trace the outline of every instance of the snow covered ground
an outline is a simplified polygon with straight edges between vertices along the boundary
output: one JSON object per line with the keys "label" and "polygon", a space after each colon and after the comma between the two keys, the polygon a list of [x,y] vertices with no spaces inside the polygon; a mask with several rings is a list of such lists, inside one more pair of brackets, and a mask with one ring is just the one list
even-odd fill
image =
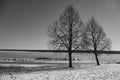
{"label": "snow covered ground", "polygon": [[18,73],[2,74],[0,76],[0,80],[120,80],[120,64],[102,64],[101,66],[97,66],[93,65],[95,66],[91,65],[93,66],[85,65],[80,65],[82,66],[78,69],[69,69],[57,70],[51,71],[53,70],[47,71],[48,70],[44,71],[33,72],[27,73]]}
{"label": "snow covered ground", "polygon": [[13,66],[17,66],[21,67],[19,66],[24,67],[35,67],[48,66],[55,66],[55,63],[54,65],[52,64],[53,65],[48,64],[50,65],[46,64],[13,64],[1,63],[0,66],[10,67]]}

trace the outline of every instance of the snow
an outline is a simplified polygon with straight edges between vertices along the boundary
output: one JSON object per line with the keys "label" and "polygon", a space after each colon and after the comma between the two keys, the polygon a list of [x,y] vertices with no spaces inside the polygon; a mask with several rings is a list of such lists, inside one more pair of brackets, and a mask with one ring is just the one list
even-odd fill
{"label": "snow", "polygon": [[94,66],[96,65],[89,66],[81,65],[81,68],[77,69],[70,69],[62,70],[46,71],[48,70],[44,71],[40,71],[27,73],[18,73],[2,74],[0,76],[0,80],[120,80],[120,64],[103,64],[100,66]]}
{"label": "snow", "polygon": [[46,64],[13,64],[1,63],[0,66],[6,66],[4,67],[15,66],[28,67],[33,67],[46,66],[54,66],[56,65],[52,65],[48,64],[50,65]]}

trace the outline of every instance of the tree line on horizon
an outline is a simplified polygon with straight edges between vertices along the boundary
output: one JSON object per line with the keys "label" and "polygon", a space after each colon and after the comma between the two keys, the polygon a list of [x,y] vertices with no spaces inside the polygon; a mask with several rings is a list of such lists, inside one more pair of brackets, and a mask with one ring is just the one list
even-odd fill
{"label": "tree line on horizon", "polygon": [[72,5],[68,5],[68,7],[67,5],[63,12],[59,17],[53,24],[48,27],[48,35],[50,38],[48,45],[50,49],[57,50],[68,50],[69,58],[69,67],[73,67],[72,64],[72,50],[93,50],[94,52],[95,57],[97,65],[100,65],[98,58],[98,54],[97,51],[100,50],[104,51],[112,49],[111,48],[111,44],[112,44],[111,40],[107,37],[105,32],[102,26],[98,24],[98,23],[95,18],[96,17],[90,17],[92,18],[87,21],[89,22],[84,23],[82,19],[79,17],[79,13],[78,12]]}

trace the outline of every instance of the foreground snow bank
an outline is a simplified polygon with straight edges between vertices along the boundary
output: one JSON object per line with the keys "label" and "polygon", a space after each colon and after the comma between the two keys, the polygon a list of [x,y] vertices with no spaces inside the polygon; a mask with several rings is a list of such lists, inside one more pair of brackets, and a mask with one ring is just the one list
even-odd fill
{"label": "foreground snow bank", "polygon": [[100,66],[86,66],[82,65],[80,69],[74,69],[70,70],[72,69],[62,70],[48,71],[44,71],[34,72],[21,74],[21,73],[16,74],[10,73],[12,74],[4,74],[0,75],[0,80],[120,80],[120,65],[118,64],[104,64]]}

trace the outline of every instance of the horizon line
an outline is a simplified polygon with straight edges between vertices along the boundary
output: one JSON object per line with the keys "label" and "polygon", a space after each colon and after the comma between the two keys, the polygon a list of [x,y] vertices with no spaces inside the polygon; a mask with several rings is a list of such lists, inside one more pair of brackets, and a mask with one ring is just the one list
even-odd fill
{"label": "horizon line", "polygon": [[[0,49],[0,51],[19,51],[32,52],[62,52],[60,53],[64,52],[68,52],[68,50],[53,50],[45,49],[47,50],[38,49],[34,50],[36,49]],[[120,54],[120,51],[116,50],[102,51],[104,50],[97,50],[98,53],[103,54]],[[93,50],[72,50],[73,53],[93,53],[95,51]]]}

